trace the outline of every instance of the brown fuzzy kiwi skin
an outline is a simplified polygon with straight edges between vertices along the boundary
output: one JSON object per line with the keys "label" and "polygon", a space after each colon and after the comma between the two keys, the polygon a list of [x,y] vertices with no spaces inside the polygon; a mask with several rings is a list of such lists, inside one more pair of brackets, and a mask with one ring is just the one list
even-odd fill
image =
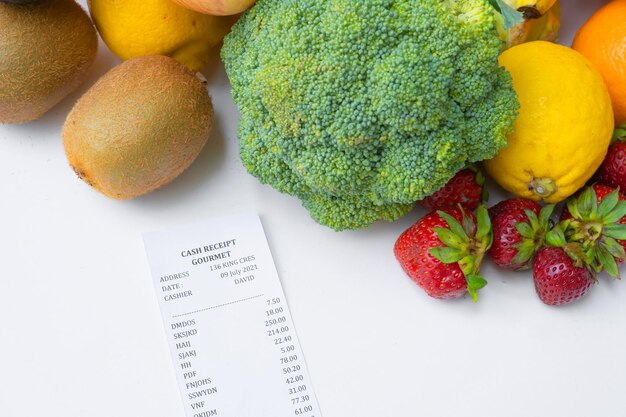
{"label": "brown fuzzy kiwi skin", "polygon": [[150,192],[170,182],[188,168],[202,150],[210,135],[213,119],[213,106],[205,84],[183,65],[171,58],[163,56],[147,56],[129,60],[109,71],[78,101],[68,116],[63,129],[63,142],[69,163],[76,174],[92,187],[111,198],[121,200],[130,199]]}
{"label": "brown fuzzy kiwi skin", "polygon": [[73,0],[43,0],[32,4],[12,4],[0,2],[0,123],[10,124],[17,123],[25,123],[39,118],[84,82],[85,78],[95,59],[98,45],[97,36],[94,26],[85,11]]}

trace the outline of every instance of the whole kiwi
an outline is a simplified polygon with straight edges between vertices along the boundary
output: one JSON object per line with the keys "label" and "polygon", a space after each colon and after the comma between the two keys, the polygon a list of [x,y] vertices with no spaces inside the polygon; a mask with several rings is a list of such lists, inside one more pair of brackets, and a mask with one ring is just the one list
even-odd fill
{"label": "whole kiwi", "polygon": [[42,0],[32,4],[10,4],[0,2],[0,123],[25,123],[39,118],[81,84],[94,61],[97,50],[97,35],[95,29],[85,11],[73,0]]}
{"label": "whole kiwi", "polygon": [[131,59],[112,69],[99,80],[76,104],[68,116],[63,129],[63,141],[69,163],[77,175],[98,191],[114,199],[129,199],[150,192],[171,181],[184,171],[195,160],[209,137],[213,119],[213,107],[205,83],[183,65],[171,58],[163,56],[148,56]]}

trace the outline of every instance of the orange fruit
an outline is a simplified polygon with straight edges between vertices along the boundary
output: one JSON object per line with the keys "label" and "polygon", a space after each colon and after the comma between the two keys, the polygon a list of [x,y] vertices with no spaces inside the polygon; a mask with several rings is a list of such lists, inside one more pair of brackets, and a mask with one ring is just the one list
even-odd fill
{"label": "orange fruit", "polygon": [[612,100],[616,124],[626,123],[626,0],[614,0],[598,10],[581,28],[576,35],[572,47],[587,57],[601,74],[608,88]]}

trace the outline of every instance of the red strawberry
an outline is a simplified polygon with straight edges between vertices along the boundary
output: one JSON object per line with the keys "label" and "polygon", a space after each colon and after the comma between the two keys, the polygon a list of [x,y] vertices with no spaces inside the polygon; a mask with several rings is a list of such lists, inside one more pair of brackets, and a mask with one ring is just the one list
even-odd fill
{"label": "red strawberry", "polygon": [[477,211],[478,222],[471,213],[465,213],[462,208],[450,208],[444,211],[431,212],[419,220],[399,237],[394,247],[394,254],[407,275],[428,293],[432,297],[443,299],[451,299],[461,297],[468,291],[476,302],[478,290],[486,285],[486,281],[478,275],[480,264],[491,243],[492,236],[489,218],[485,206],[480,206]]}
{"label": "red strawberry", "polygon": [[442,188],[430,196],[423,199],[420,203],[427,211],[443,210],[448,208],[455,207],[460,204],[469,211],[474,211],[483,199],[485,180],[484,174],[480,171],[473,168],[467,168],[460,171]]}
{"label": "red strawberry", "polygon": [[542,207],[535,201],[522,198],[512,198],[501,202],[489,209],[493,229],[494,239],[489,253],[494,262],[499,266],[507,269],[520,270],[530,268],[533,257],[538,249],[543,245],[545,236],[550,226],[550,219],[554,206],[547,206],[542,212]]}
{"label": "red strawberry", "polygon": [[576,266],[574,260],[568,256],[563,248],[557,247],[544,247],[536,255],[533,265],[533,275],[536,291],[539,297],[545,304],[552,305],[560,305],[572,302],[587,294],[594,281],[593,277],[589,270],[585,267]]}
{"label": "red strawberry", "polygon": [[599,182],[608,186],[621,189],[626,191],[626,143],[619,142],[610,146],[605,158],[597,172],[597,177]]}
{"label": "red strawberry", "polygon": [[597,177],[600,183],[607,185],[614,188],[618,188],[626,191],[626,124],[616,128],[613,139],[613,144],[609,147],[608,152],[603,162],[597,172]]}

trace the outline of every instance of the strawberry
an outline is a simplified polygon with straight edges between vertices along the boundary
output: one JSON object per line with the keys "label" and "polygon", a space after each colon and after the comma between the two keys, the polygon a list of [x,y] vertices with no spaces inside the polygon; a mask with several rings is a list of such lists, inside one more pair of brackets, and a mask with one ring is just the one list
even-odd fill
{"label": "strawberry", "polygon": [[489,248],[492,240],[491,226],[486,207],[481,205],[477,210],[477,221],[471,213],[466,213],[462,207],[449,208],[443,211],[431,212],[419,220],[399,237],[394,246],[394,254],[407,275],[434,298],[445,299],[458,298],[469,292],[473,300],[477,301],[477,291],[486,285],[486,281],[479,275],[479,267],[486,252]]}
{"label": "strawberry", "polygon": [[522,198],[512,198],[501,202],[489,209],[494,235],[493,244],[489,252],[492,259],[497,265],[506,269],[521,270],[530,268],[535,253],[543,246],[545,235],[550,227],[550,218],[554,208],[553,204],[543,208],[535,201]]}
{"label": "strawberry", "polygon": [[578,256],[596,272],[606,270],[609,275],[619,277],[617,263],[626,260],[626,198],[620,194],[618,190],[603,185],[596,184],[583,189],[578,195],[568,199],[559,225],[563,232],[566,242],[579,244]]}
{"label": "strawberry", "polygon": [[591,287],[594,281],[593,276],[589,270],[583,266],[576,266],[574,260],[569,256],[563,248],[550,246],[540,249],[535,258],[533,265],[533,277],[536,291],[539,297],[545,304],[552,305],[560,305],[572,302],[587,294]]}
{"label": "strawberry", "polygon": [[460,204],[469,211],[474,211],[483,200],[486,199],[485,182],[484,174],[479,170],[473,167],[469,167],[460,171],[442,188],[430,196],[423,199],[420,203],[427,211],[443,210],[448,208],[455,207]]}
{"label": "strawberry", "polygon": [[599,182],[611,187],[626,190],[626,124],[618,127],[615,131],[612,144],[609,148],[605,158],[597,172],[597,177]]}

